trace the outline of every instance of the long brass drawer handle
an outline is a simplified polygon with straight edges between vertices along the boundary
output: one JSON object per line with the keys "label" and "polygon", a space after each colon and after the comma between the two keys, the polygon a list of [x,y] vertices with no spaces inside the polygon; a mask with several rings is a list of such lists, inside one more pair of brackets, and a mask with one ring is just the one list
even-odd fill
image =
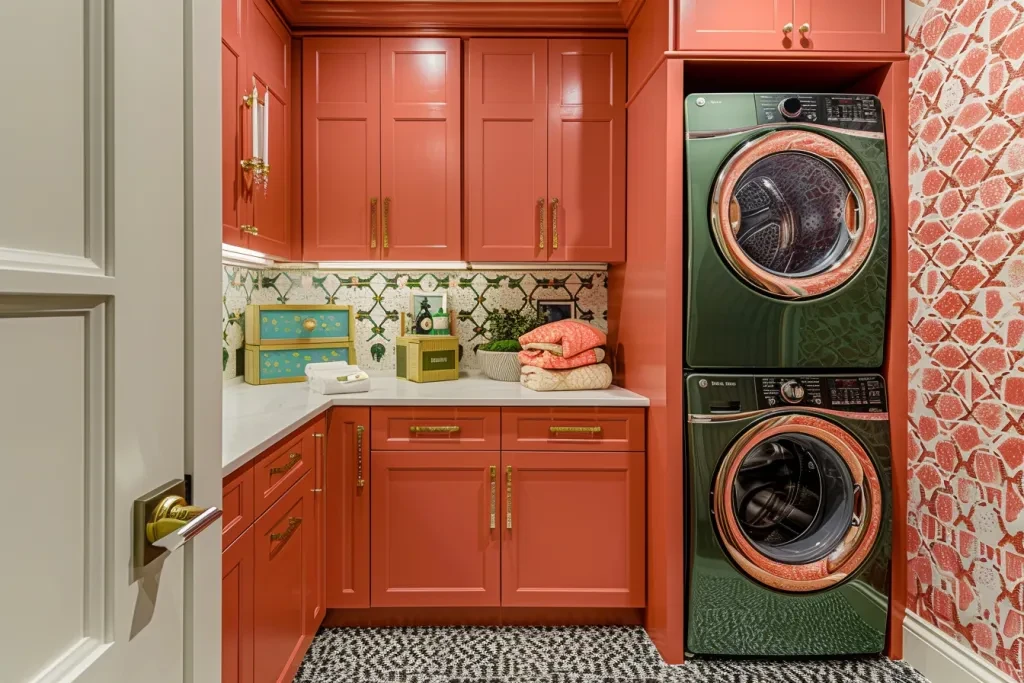
{"label": "long brass drawer handle", "polygon": [[493,465],[489,467],[490,479],[490,498],[489,521],[489,529],[496,529],[496,488],[497,484],[496,479],[496,475],[497,467]]}
{"label": "long brass drawer handle", "polygon": [[545,249],[546,243],[546,223],[545,202],[545,198],[538,198],[539,222],[539,236],[538,249]]}
{"label": "long brass drawer handle", "polygon": [[290,517],[288,521],[288,526],[285,531],[277,533],[272,533],[270,536],[271,541],[279,541],[284,542],[288,540],[302,523],[302,518]]}
{"label": "long brass drawer handle", "polygon": [[512,529],[512,468],[510,465],[506,467],[506,529]]}
{"label": "long brass drawer handle", "polygon": [[375,249],[377,246],[377,205],[378,201],[377,197],[372,197],[370,200],[370,247]]}
{"label": "long brass drawer handle", "polygon": [[386,196],[383,201],[383,249],[389,249],[389,219],[391,198]]}
{"label": "long brass drawer handle", "polygon": [[552,433],[599,433],[603,430],[601,426],[550,426],[548,430]]}
{"label": "long brass drawer handle", "polygon": [[556,197],[551,199],[551,211],[552,215],[551,219],[552,227],[552,249],[557,250],[559,246],[558,221],[558,215],[559,199]]}
{"label": "long brass drawer handle", "polygon": [[460,431],[461,427],[456,425],[451,426],[410,426],[408,430],[412,433],[456,433]]}
{"label": "long brass drawer handle", "polygon": [[286,465],[270,468],[270,474],[273,475],[286,473],[296,466],[301,460],[301,454],[297,453],[293,453],[289,455],[289,460]]}
{"label": "long brass drawer handle", "polygon": [[363,477],[363,439],[364,427],[360,425],[356,427],[357,466],[357,475],[356,484],[357,488],[362,489],[365,484]]}

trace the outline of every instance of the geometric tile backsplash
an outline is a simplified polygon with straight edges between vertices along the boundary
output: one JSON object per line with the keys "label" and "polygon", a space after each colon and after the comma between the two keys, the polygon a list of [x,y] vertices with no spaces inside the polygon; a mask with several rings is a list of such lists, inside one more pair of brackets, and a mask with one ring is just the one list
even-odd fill
{"label": "geometric tile backsplash", "polygon": [[328,271],[306,269],[284,270],[273,269],[259,270],[223,265],[223,374],[225,381],[239,375],[239,349],[244,348],[244,317],[246,304],[328,304],[351,305],[354,311],[356,357],[361,369],[389,373],[395,371],[395,347],[401,311],[409,313],[411,289],[446,291],[448,307],[457,312],[457,331],[462,349],[461,370],[477,369],[479,365],[473,348],[488,340],[483,323],[489,311],[504,308],[521,309],[535,306],[537,300],[562,300],[573,303],[576,318],[607,332],[607,272],[593,270],[559,271]]}

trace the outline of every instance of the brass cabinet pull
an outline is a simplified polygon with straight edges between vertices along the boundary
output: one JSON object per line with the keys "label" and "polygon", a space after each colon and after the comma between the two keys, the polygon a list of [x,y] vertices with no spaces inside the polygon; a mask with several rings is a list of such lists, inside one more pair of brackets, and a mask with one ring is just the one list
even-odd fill
{"label": "brass cabinet pull", "polygon": [[792,22],[788,22],[790,23],[785,24],[782,28],[783,33],[788,35],[789,34],[793,31],[794,26]]}
{"label": "brass cabinet pull", "polygon": [[497,467],[493,465],[489,467],[490,479],[490,498],[489,521],[489,528],[493,530],[496,528],[496,488],[497,484],[496,479],[496,475]]}
{"label": "brass cabinet pull", "polygon": [[558,215],[559,199],[556,197],[551,199],[551,211],[552,215],[551,219],[552,229],[552,249],[557,250],[559,246],[558,225]]}
{"label": "brass cabinet pull", "polygon": [[550,426],[548,430],[552,433],[599,433],[603,430],[601,426]]}
{"label": "brass cabinet pull", "polygon": [[512,466],[509,464],[506,468],[506,529],[512,529]]}
{"label": "brass cabinet pull", "polygon": [[377,204],[378,200],[376,196],[370,199],[370,248],[377,248],[377,231],[376,227],[377,221]]}
{"label": "brass cabinet pull", "polygon": [[298,464],[301,460],[301,454],[297,453],[290,454],[288,463],[286,465],[270,468],[270,474],[273,475],[286,473]]}
{"label": "brass cabinet pull", "polygon": [[389,249],[389,218],[391,198],[386,196],[383,202],[383,249]]}
{"label": "brass cabinet pull", "polygon": [[306,331],[311,332],[315,330],[317,326],[316,320],[313,318],[307,318],[302,321],[302,326]]}
{"label": "brass cabinet pull", "polygon": [[[320,446],[318,455],[320,463],[324,470],[323,477],[326,480],[326,463],[324,457],[322,439],[324,435],[323,433],[313,433],[312,437],[318,440]],[[310,492],[317,493],[322,493],[324,489],[322,488],[313,488]]]}
{"label": "brass cabinet pull", "polygon": [[363,477],[363,439],[364,427],[360,425],[356,427],[356,440],[357,462],[357,472],[356,487],[361,490],[365,484]]}
{"label": "brass cabinet pull", "polygon": [[545,249],[546,239],[546,225],[545,202],[545,198],[538,198],[538,208],[540,216],[539,219],[540,226],[539,231],[539,236],[538,249]]}
{"label": "brass cabinet pull", "polygon": [[805,34],[809,33],[810,29],[811,28],[809,23],[805,23],[800,26],[799,31],[801,34]]}
{"label": "brass cabinet pull", "polygon": [[271,534],[270,537],[271,541],[280,541],[285,542],[293,535],[295,531],[302,523],[302,518],[290,517],[288,521],[288,526],[285,531]]}
{"label": "brass cabinet pull", "polygon": [[456,425],[451,426],[410,426],[408,430],[412,433],[456,433],[460,431],[461,427]]}
{"label": "brass cabinet pull", "polygon": [[243,233],[255,236],[259,234],[258,228],[254,225],[242,224],[240,227],[240,231]]}

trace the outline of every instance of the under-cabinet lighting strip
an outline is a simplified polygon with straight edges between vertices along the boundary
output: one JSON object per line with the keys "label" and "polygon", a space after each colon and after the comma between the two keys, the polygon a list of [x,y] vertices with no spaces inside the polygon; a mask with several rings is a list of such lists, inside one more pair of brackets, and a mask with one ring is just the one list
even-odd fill
{"label": "under-cabinet lighting strip", "polygon": [[578,270],[595,271],[605,271],[609,268],[607,263],[532,262],[482,263],[463,261],[332,261],[310,262],[280,262],[260,252],[224,244],[222,248],[222,261],[229,265],[261,266],[267,268],[294,270],[363,271],[473,271],[574,271]]}

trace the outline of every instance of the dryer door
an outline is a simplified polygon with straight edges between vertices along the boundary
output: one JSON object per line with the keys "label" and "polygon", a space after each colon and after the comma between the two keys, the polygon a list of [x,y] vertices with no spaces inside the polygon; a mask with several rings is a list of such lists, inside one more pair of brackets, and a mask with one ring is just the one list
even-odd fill
{"label": "dryer door", "polygon": [[751,578],[771,588],[787,592],[808,592],[828,588],[845,580],[866,561],[879,535],[883,505],[879,476],[870,457],[858,441],[835,423],[806,414],[787,414],[759,421],[739,437],[724,457],[714,481],[713,494],[714,521],[722,545],[736,565]]}
{"label": "dryer door", "polygon": [[735,272],[757,289],[777,297],[797,299],[822,295],[843,285],[860,269],[870,252],[876,232],[876,200],[865,171],[845,148],[826,136],[806,130],[775,131],[747,143],[726,162],[716,180],[711,203],[712,230],[719,249]]}

